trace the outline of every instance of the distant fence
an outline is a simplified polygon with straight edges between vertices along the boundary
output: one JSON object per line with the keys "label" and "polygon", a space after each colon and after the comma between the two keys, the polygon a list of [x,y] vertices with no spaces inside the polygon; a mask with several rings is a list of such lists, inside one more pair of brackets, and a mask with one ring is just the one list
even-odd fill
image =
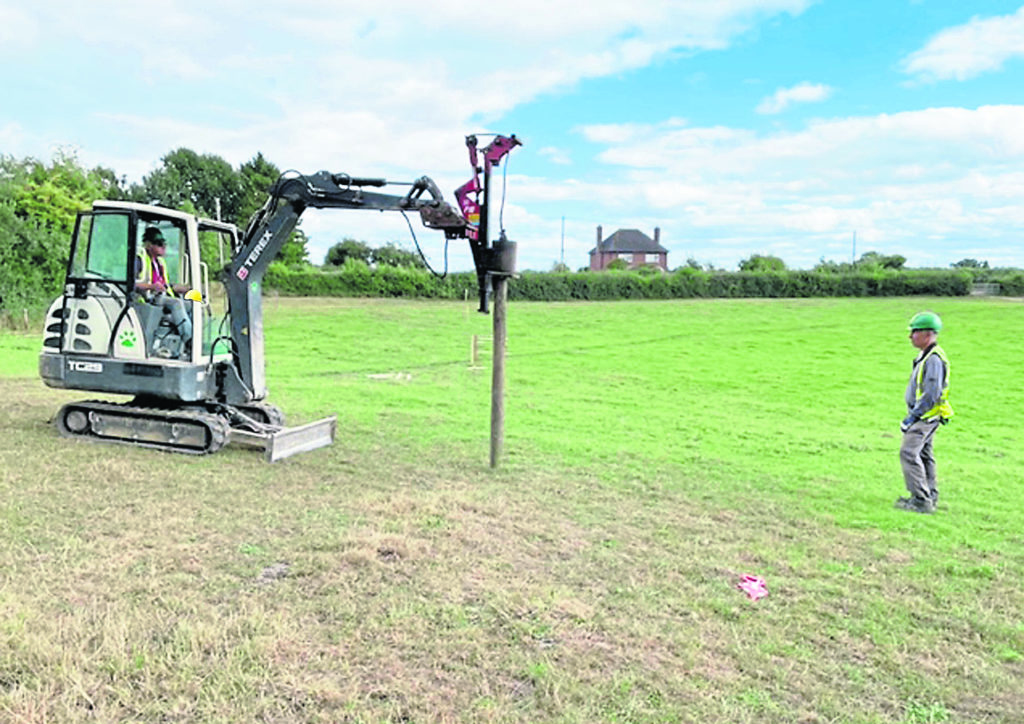
{"label": "distant fence", "polygon": [[0,311],[0,329],[4,329],[16,331],[27,331],[32,330],[34,326],[28,309],[23,309],[19,314],[11,310],[4,310]]}
{"label": "distant fence", "polygon": [[995,296],[1000,294],[1001,290],[1001,285],[997,283],[974,283],[971,288],[970,294],[978,296]]}

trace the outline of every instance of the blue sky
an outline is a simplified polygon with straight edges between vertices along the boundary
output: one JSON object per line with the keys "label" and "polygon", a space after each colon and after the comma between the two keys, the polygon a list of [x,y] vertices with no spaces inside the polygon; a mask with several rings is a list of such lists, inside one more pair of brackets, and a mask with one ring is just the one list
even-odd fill
{"label": "blue sky", "polygon": [[[471,176],[463,139],[469,133],[514,133],[525,142],[509,156],[503,224],[519,245],[519,268],[546,270],[561,259],[572,268],[586,266],[597,228],[659,229],[673,268],[690,258],[728,270],[753,253],[778,255],[791,267],[809,268],[822,258],[840,261],[870,250],[907,256],[909,266],[944,266],[969,256],[997,265],[1024,265],[1024,3],[989,0],[717,0],[591,0],[586,4],[541,0],[487,5],[453,0],[366,3],[316,0],[295,4],[234,0],[156,0],[149,2],[0,2],[0,154],[48,158],[58,149],[73,150],[85,165],[105,165],[137,182],[169,151],[182,146],[240,163],[261,152],[280,167],[310,173],[323,169],[406,180],[430,174],[448,195]],[[308,212],[303,221],[315,263],[343,236],[412,245],[402,218],[372,213]],[[441,264],[442,240],[424,229],[418,239],[437,267]],[[468,250],[457,244],[450,253],[453,268],[468,268]]]}

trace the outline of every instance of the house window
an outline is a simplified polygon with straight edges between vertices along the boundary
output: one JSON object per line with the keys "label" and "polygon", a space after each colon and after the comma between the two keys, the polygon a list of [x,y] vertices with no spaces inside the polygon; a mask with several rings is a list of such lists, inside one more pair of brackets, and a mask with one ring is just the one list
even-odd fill
{"label": "house window", "polygon": [[660,262],[660,253],[650,253],[646,255],[646,259],[647,263],[654,263],[656,264]]}

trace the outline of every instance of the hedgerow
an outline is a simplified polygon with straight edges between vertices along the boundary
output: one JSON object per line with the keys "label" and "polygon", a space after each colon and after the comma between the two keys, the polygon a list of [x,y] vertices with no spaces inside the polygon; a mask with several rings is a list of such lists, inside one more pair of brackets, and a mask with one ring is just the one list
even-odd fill
{"label": "hedgerow", "polygon": [[[961,296],[971,293],[972,275],[962,270],[904,270],[884,269],[840,274],[812,271],[725,272],[685,268],[669,274],[643,274],[627,271],[595,272],[524,272],[509,280],[509,299],[526,301],[586,301],[636,299],[779,297],[855,297],[920,295]],[[293,269],[279,263],[271,264],[265,279],[265,287],[281,294],[297,296],[408,297],[458,299],[477,294],[476,274],[467,272],[455,273],[440,279],[426,270],[384,266],[374,268],[361,261],[351,259],[338,269],[322,270],[313,268]],[[1024,271],[1004,278],[1004,294],[1024,294]]]}
{"label": "hedgerow", "polygon": [[362,297],[405,297],[459,299],[477,294],[476,274],[467,272],[449,274],[442,279],[435,276],[426,270],[403,267],[383,266],[372,268],[360,260],[347,259],[342,266],[323,270],[309,267],[293,269],[277,261],[270,265],[264,279],[264,287],[287,296]]}

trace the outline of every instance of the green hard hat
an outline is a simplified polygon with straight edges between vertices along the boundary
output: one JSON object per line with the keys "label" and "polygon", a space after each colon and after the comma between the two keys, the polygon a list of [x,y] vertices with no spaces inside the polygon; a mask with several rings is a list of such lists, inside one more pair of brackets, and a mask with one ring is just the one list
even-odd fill
{"label": "green hard hat", "polygon": [[942,328],[942,323],[940,318],[936,313],[925,311],[917,314],[910,320],[909,327],[911,331],[918,330],[934,330],[937,334]]}

